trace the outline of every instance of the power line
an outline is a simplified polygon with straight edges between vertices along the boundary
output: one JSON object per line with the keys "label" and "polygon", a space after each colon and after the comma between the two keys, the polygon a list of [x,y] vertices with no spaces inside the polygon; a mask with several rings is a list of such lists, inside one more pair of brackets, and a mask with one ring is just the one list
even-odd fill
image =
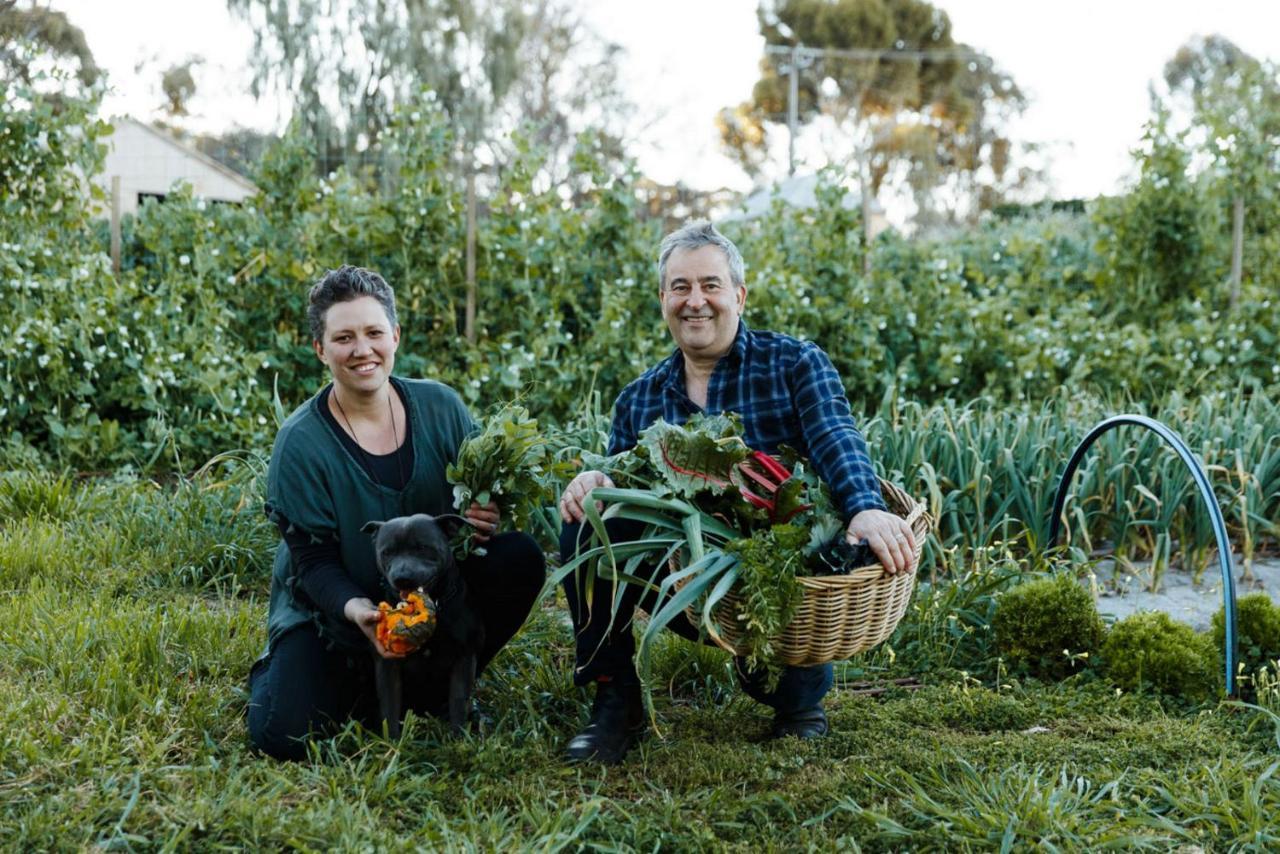
{"label": "power line", "polygon": [[776,55],[783,54],[798,58],[815,59],[828,58],[887,61],[911,61],[935,59],[956,59],[989,62],[989,57],[982,53],[969,48],[905,49],[883,49],[863,48],[853,49],[817,48],[801,45],[788,46],[782,45],[765,45],[765,53]]}

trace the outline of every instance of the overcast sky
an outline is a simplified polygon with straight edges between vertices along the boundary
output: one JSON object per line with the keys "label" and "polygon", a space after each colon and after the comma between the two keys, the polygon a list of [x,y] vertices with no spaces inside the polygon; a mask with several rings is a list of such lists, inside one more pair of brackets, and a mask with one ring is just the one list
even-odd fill
{"label": "overcast sky", "polygon": [[[1031,106],[1015,130],[1015,138],[1048,144],[1053,192],[1061,197],[1089,197],[1119,189],[1130,172],[1129,150],[1138,143],[1149,108],[1147,88],[1176,49],[1194,35],[1222,34],[1256,56],[1280,60],[1280,0],[934,0],[951,17],[955,39],[986,51],[1031,96]],[[753,0],[580,0],[587,18],[602,35],[626,48],[620,74],[644,126],[631,145],[643,171],[661,182],[748,190],[751,181],[720,152],[713,118],[718,109],[748,99],[762,49]],[[195,54],[206,60],[196,71],[198,91],[189,125],[196,130],[221,130],[236,123],[263,128],[277,127],[281,119],[277,105],[256,103],[249,97],[245,62],[253,35],[230,17],[223,0],[51,0],[84,30],[97,61],[109,72],[114,90],[106,110],[150,119],[161,102],[159,70]]]}

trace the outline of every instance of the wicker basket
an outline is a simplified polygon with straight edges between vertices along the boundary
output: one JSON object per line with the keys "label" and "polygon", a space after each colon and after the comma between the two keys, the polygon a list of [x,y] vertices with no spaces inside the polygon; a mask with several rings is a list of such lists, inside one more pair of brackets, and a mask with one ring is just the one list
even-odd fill
{"label": "wicker basket", "polygon": [[[792,621],[773,644],[781,664],[804,666],[845,659],[879,644],[892,634],[907,609],[916,578],[916,571],[888,575],[878,563],[840,575],[796,578],[804,591],[803,599]],[[913,550],[917,559],[931,523],[923,505],[894,484],[881,480],[882,493],[889,510],[905,519],[914,533]],[[715,607],[713,614],[720,631],[710,635],[718,645],[735,655],[742,633],[733,615],[738,611],[739,599],[731,590]],[[694,626],[700,622],[702,614],[691,607],[685,611]]]}

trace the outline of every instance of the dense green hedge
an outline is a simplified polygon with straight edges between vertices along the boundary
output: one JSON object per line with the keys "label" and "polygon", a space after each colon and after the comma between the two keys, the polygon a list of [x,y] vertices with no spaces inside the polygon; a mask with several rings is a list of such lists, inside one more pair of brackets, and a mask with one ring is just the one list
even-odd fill
{"label": "dense green hedge", "polygon": [[[0,276],[15,319],[0,384],[4,468],[24,462],[98,469],[127,466],[189,469],[220,450],[269,447],[278,400],[288,410],[325,379],[305,339],[304,290],[324,269],[348,262],[378,268],[398,290],[404,327],[399,372],[442,378],[479,407],[519,393],[543,420],[562,423],[584,408],[594,388],[606,405],[625,382],[671,349],[658,309],[653,259],[662,224],[642,215],[633,174],[604,174],[590,135],[580,141],[574,191],[539,184],[539,152],[529,147],[480,188],[478,339],[471,345],[462,338],[465,203],[451,167],[454,142],[430,100],[403,112],[386,141],[399,167],[378,180],[342,172],[319,178],[306,143],[290,135],[265,156],[254,177],[262,193],[243,206],[212,204],[179,190],[127,223],[123,273],[111,275],[103,226],[95,220],[78,176],[98,169],[100,124],[89,105],[53,106],[15,90],[0,92],[7,107],[0,120]],[[1100,201],[1089,216],[1058,214],[987,225],[946,239],[881,238],[867,250],[856,214],[840,207],[838,190],[824,190],[814,211],[776,210],[757,221],[725,224],[748,258],[748,323],[818,340],[832,356],[858,409],[873,413],[887,393],[926,403],[983,396],[1001,402],[1042,400],[1061,389],[1157,402],[1174,390],[1235,389],[1269,392],[1279,386],[1274,358],[1280,321],[1271,301],[1280,265],[1264,234],[1254,241],[1241,300],[1229,307],[1220,281],[1226,236],[1210,230],[1218,213],[1211,186],[1174,186],[1193,195],[1174,211],[1160,205],[1159,162],[1128,197]],[[1197,229],[1196,258],[1163,264],[1156,292],[1146,273],[1182,227]],[[1272,223],[1275,212],[1251,212],[1251,222]]]}

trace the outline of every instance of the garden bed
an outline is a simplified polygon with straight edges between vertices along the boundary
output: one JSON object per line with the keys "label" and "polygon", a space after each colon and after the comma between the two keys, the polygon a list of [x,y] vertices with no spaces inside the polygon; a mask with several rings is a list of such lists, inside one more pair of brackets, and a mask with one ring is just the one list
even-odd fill
{"label": "garden bed", "polygon": [[[1223,607],[1222,578],[1216,562],[1197,580],[1189,572],[1173,571],[1163,573],[1156,591],[1149,590],[1148,561],[1133,564],[1134,572],[1115,575],[1113,561],[1105,560],[1097,564],[1092,575],[1082,581],[1093,590],[1100,615],[1108,622],[1118,621],[1131,614],[1146,611],[1161,611],[1199,631],[1209,630],[1213,614]],[[1280,602],[1280,558],[1255,558],[1246,572],[1241,558],[1238,554],[1234,559],[1236,598],[1262,591]]]}

